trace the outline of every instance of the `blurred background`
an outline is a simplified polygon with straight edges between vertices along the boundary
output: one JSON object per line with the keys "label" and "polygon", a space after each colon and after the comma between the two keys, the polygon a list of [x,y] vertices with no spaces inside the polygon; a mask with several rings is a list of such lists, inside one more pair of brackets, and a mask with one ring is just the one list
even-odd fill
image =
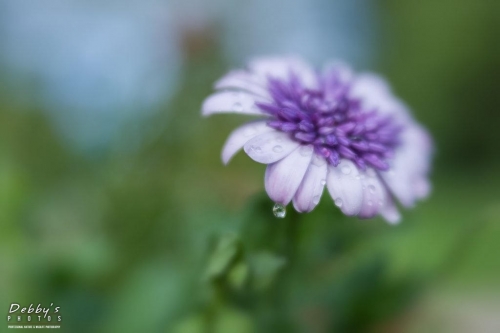
{"label": "blurred background", "polygon": [[[6,317],[11,303],[60,305],[64,332],[232,332],[500,332],[500,200],[499,113],[500,46],[498,42],[500,1],[298,0],[234,0],[111,1],[81,0],[5,0],[0,2],[0,308]],[[342,216],[326,194],[314,212],[302,216],[289,209],[286,219],[273,218],[272,204],[263,191],[263,167],[241,153],[225,168],[218,157],[226,136],[246,118],[225,114],[202,120],[199,107],[211,91],[213,82],[231,68],[242,67],[252,55],[297,54],[318,66],[331,59],[343,59],[360,71],[376,71],[387,77],[397,94],[413,108],[414,116],[430,130],[436,143],[432,196],[412,210],[403,210],[403,223],[393,228],[380,219],[362,221]]]}

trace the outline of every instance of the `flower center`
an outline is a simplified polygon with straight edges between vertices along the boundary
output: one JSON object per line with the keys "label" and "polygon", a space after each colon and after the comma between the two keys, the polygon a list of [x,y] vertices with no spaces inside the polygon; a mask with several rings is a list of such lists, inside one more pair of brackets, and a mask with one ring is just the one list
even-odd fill
{"label": "flower center", "polygon": [[288,81],[280,80],[273,78],[268,78],[268,89],[273,100],[271,103],[260,103],[256,105],[272,117],[268,122],[268,126],[280,131],[288,133],[292,139],[304,145],[312,145],[316,153],[324,157],[328,163],[334,166],[338,165],[341,158],[349,159],[363,170],[368,166],[381,170],[386,170],[390,167],[386,160],[391,157],[395,148],[399,143],[399,137],[402,127],[389,115],[383,115],[377,109],[370,110],[362,108],[360,100],[349,97],[349,84],[344,83],[332,76],[328,81],[322,80],[317,89],[306,89],[295,74],[291,73]]}

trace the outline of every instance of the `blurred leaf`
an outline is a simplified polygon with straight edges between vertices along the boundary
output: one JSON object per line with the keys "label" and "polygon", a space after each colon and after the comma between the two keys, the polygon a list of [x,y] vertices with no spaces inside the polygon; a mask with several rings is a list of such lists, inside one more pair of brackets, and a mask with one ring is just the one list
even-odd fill
{"label": "blurred leaf", "polygon": [[164,332],[179,333],[203,333],[207,332],[207,323],[202,314],[196,314],[181,320],[178,324],[176,324],[172,330],[167,330]]}
{"label": "blurred leaf", "polygon": [[230,270],[228,275],[227,277],[229,284],[235,288],[235,289],[239,289],[244,285],[248,278],[249,274],[249,268],[247,264],[243,262],[239,262]]}
{"label": "blurred leaf", "polygon": [[205,272],[205,278],[209,279],[214,278],[219,276],[226,271],[233,260],[236,256],[238,252],[239,248],[239,239],[237,235],[233,234],[226,234],[219,239],[213,252],[208,260],[208,266]]}
{"label": "blurred leaf", "polygon": [[250,256],[249,260],[251,266],[254,282],[255,287],[258,289],[264,289],[268,287],[273,282],[280,270],[284,267],[286,263],[286,259],[284,258],[269,252],[262,252]]}
{"label": "blurred leaf", "polygon": [[252,322],[251,317],[244,313],[230,308],[223,308],[217,310],[217,316],[214,322],[213,333],[250,333],[255,332]]}

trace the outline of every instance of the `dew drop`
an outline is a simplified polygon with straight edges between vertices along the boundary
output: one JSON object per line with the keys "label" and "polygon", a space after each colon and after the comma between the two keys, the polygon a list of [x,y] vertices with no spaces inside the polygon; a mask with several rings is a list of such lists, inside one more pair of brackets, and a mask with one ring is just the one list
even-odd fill
{"label": "dew drop", "polygon": [[342,199],[340,198],[336,198],[335,197],[334,202],[337,207],[342,207],[343,203]]}
{"label": "dew drop", "polygon": [[300,149],[300,154],[303,156],[309,156],[311,155],[313,151],[313,147],[309,145],[305,146],[302,146]]}
{"label": "dew drop", "polygon": [[326,185],[326,180],[325,179],[321,179],[320,183],[322,186]]}
{"label": "dew drop", "polygon": [[283,151],[283,147],[279,145],[277,145],[273,147],[273,151],[277,153],[279,153]]}
{"label": "dew drop", "polygon": [[369,192],[373,194],[374,192],[375,194],[376,189],[374,185],[369,185],[368,188]]}
{"label": "dew drop", "polygon": [[346,175],[347,175],[351,173],[351,168],[348,166],[344,166],[341,168],[341,172]]}
{"label": "dew drop", "polygon": [[245,137],[248,137],[256,133],[257,132],[253,127],[249,127],[245,129],[244,134]]}
{"label": "dew drop", "polygon": [[280,218],[284,218],[286,215],[286,208],[284,205],[277,203],[276,202],[273,208],[273,213],[275,217]]}
{"label": "dew drop", "polygon": [[257,153],[261,153],[262,151],[262,149],[260,147],[256,146],[251,146],[251,150],[255,151]]}
{"label": "dew drop", "polygon": [[319,167],[323,166],[326,162],[324,158],[322,157],[318,157],[320,156],[316,155],[313,157],[312,164]]}
{"label": "dew drop", "polygon": [[240,112],[243,111],[243,105],[241,103],[237,102],[233,104],[233,107],[234,111]]}
{"label": "dew drop", "polygon": [[318,196],[314,196],[312,202],[316,205],[318,204],[320,200],[320,196],[316,195]]}

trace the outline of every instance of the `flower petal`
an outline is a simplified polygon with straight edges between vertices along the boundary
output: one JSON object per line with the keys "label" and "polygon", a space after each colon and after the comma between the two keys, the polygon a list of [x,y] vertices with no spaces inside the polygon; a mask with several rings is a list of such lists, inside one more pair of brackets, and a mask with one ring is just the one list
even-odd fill
{"label": "flower petal", "polygon": [[260,98],[247,93],[243,92],[222,91],[224,92],[214,93],[205,100],[202,107],[202,113],[205,117],[215,113],[235,113],[257,115],[263,115],[263,112],[256,106],[256,102],[264,102],[268,100]]}
{"label": "flower petal", "polygon": [[299,143],[292,140],[287,133],[274,131],[261,134],[248,141],[244,146],[244,151],[254,160],[260,163],[268,164],[273,163],[282,159],[288,155],[299,146]]}
{"label": "flower petal", "polygon": [[375,109],[378,113],[391,115],[409,121],[411,120],[410,113],[407,106],[400,100],[394,96],[387,82],[381,77],[375,74],[367,73],[366,74],[358,75],[352,85],[350,92],[351,97],[360,100],[365,108],[370,109]]}
{"label": "flower petal", "polygon": [[363,201],[363,191],[358,169],[354,163],[349,160],[342,159],[338,166],[328,165],[327,187],[336,205],[347,215],[355,215],[359,213],[361,209]]}
{"label": "flower petal", "polygon": [[381,208],[380,213],[383,218],[389,223],[392,224],[396,224],[400,222],[401,218],[401,216],[398,210],[391,197],[388,194],[384,207]]}
{"label": "flower petal", "polygon": [[247,142],[255,137],[260,134],[272,131],[275,131],[271,127],[267,126],[266,121],[259,121],[257,122],[249,123],[239,127],[230,134],[224,145],[221,156],[223,163],[227,164],[231,159]]}
{"label": "flower petal", "polygon": [[269,92],[267,91],[266,86],[267,82],[265,77],[260,77],[243,70],[233,70],[219,80],[215,84],[215,88],[219,90],[224,89],[238,89],[246,91],[258,96],[266,98],[270,98]]}
{"label": "flower petal", "polygon": [[402,144],[396,151],[394,157],[390,162],[390,170],[379,173],[391,191],[404,206],[409,207],[413,206],[416,200],[424,197],[430,192],[430,187],[425,184],[427,175],[429,168],[430,155],[432,154],[432,146],[429,136],[423,129],[412,123],[402,134]]}
{"label": "flower petal", "polygon": [[249,70],[265,77],[270,77],[287,80],[292,72],[296,74],[304,85],[309,88],[316,88],[318,85],[318,80],[315,71],[305,62],[301,58],[290,56],[286,57],[269,57],[253,59],[249,64]]}
{"label": "flower petal", "polygon": [[327,173],[327,164],[324,158],[316,154],[314,154],[304,177],[293,199],[293,205],[298,212],[309,212],[313,210],[320,201],[326,181]]}
{"label": "flower petal", "polygon": [[369,169],[364,173],[362,175],[362,183],[364,196],[361,210],[358,216],[361,218],[371,218],[375,216],[379,211],[386,204],[387,194],[387,190],[380,180],[379,180],[378,176],[373,169]]}
{"label": "flower petal", "polygon": [[270,198],[277,203],[286,205],[291,201],[303,179],[311,160],[313,154],[313,150],[309,148],[311,146],[303,146],[296,149],[283,159],[275,163],[268,165],[265,176],[265,188]]}

